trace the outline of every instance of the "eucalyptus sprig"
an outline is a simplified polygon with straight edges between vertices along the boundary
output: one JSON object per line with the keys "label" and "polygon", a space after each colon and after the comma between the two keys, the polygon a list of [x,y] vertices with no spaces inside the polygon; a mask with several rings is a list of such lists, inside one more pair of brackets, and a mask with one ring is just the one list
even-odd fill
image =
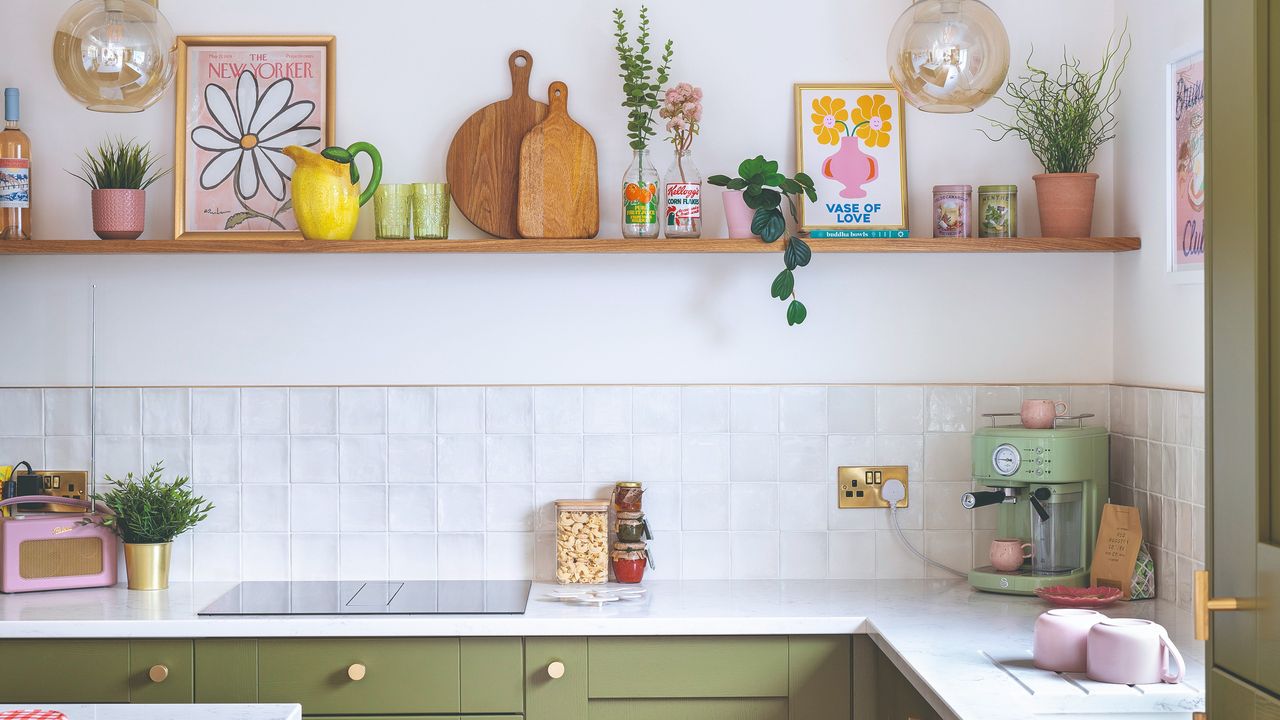
{"label": "eucalyptus sprig", "polygon": [[[754,211],[750,230],[766,243],[774,243],[786,233],[786,220],[780,208],[783,197],[787,200],[792,218],[799,221],[794,196],[803,194],[812,202],[816,202],[817,196],[812,178],[800,171],[791,179],[778,172],[779,164],[760,155],[743,161],[738,168],[739,177],[731,178],[725,175],[713,175],[707,178],[707,183],[731,190],[742,190],[745,204]],[[785,267],[774,280],[771,287],[771,296],[785,302],[789,300],[786,315],[789,326],[802,323],[807,318],[807,309],[798,299],[794,290],[794,269],[808,265],[812,257],[811,247],[797,235],[791,235],[786,240],[783,253]]]}
{"label": "eucalyptus sprig", "polygon": [[99,516],[83,522],[99,524],[110,529],[125,543],[167,543],[206,519],[214,506],[202,497],[197,497],[187,486],[189,477],[178,477],[171,483],[163,481],[163,463],[156,463],[143,478],[137,480],[131,471],[122,482],[114,480],[108,475],[104,478],[114,487],[106,493],[96,494],[92,497],[107,507],[112,514]]}
{"label": "eucalyptus sprig", "polygon": [[121,189],[145,189],[168,173],[170,169],[156,170],[160,157],[152,154],[149,144],[121,138],[108,138],[93,150],[86,149],[80,158],[81,173],[67,172],[87,184],[92,190]]}
{"label": "eucalyptus sprig", "polygon": [[1086,173],[1100,146],[1114,138],[1117,120],[1114,110],[1120,96],[1119,79],[1125,68],[1132,45],[1131,37],[1123,29],[1108,42],[1100,68],[1093,72],[1083,71],[1081,59],[1067,56],[1065,48],[1062,61],[1054,74],[1033,65],[1028,57],[1026,74],[1007,84],[1004,96],[997,96],[998,100],[1013,111],[1013,118],[1007,122],[985,117],[997,131],[997,135],[982,131],[993,142],[1012,135],[1026,141],[1047,173]]}
{"label": "eucalyptus sprig", "polygon": [[659,108],[658,91],[668,82],[670,64],[673,57],[673,43],[669,38],[665,43],[660,65],[655,68],[651,55],[650,24],[647,6],[641,6],[639,13],[638,33],[633,42],[627,32],[625,13],[620,9],[614,9],[614,15],[616,46],[623,84],[624,99],[621,105],[629,110],[627,127],[630,147],[635,150],[646,150],[649,138],[655,135],[653,113]]}

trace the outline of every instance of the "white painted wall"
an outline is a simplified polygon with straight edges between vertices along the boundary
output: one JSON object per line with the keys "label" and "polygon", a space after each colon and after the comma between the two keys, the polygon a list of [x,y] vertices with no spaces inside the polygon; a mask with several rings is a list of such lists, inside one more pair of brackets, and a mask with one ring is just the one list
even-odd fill
{"label": "white painted wall", "polygon": [[[101,384],[201,384],[809,382],[1109,382],[1113,374],[1113,295],[1133,304],[1140,286],[1114,280],[1110,255],[933,256],[820,256],[798,276],[798,289],[811,311],[805,326],[789,329],[768,291],[779,257],[675,256],[593,256],[129,257],[5,258],[0,264],[0,336],[25,347],[0,353],[0,385],[79,385],[88,381],[86,299],[89,282],[99,285]],[[562,78],[572,89],[571,113],[597,137],[604,185],[602,236],[617,236],[618,200],[610,190],[628,161],[607,6],[592,0],[352,3],[332,0],[186,2],[161,1],[178,33],[333,33],[339,37],[338,141],[373,140],[388,160],[387,181],[442,179],[447,142],[467,114],[510,91],[505,57],[518,46],[534,53],[534,88]],[[704,86],[707,111],[695,155],[705,173],[730,170],[747,154],[761,153],[794,162],[792,82],[884,81],[884,37],[906,2],[808,0],[783,6],[761,0],[698,2],[652,1],[656,35],[676,39],[675,77]],[[75,167],[75,151],[107,134],[138,136],[171,154],[172,97],[138,116],[87,113],[60,90],[48,59],[52,28],[67,2],[25,2],[8,9],[11,28],[0,84],[23,87],[23,122],[36,146],[34,227],[39,238],[82,238],[90,235],[87,191],[59,169]],[[1023,234],[1038,230],[1030,176],[1039,169],[1024,145],[983,140],[980,116],[934,116],[908,111],[911,224],[926,234],[933,184],[1019,182]],[[1116,14],[1113,0],[1058,2],[992,1],[1010,30],[1016,69],[1033,44],[1046,59],[1064,46],[1086,59],[1099,57]],[[1143,300],[1151,338],[1123,331],[1125,375],[1160,376],[1127,369],[1173,343],[1162,300]],[[1101,174],[1095,233],[1113,229],[1111,145],[1094,165]],[[151,191],[148,237],[163,237],[171,226],[171,190],[166,184]],[[723,233],[719,202],[709,200],[706,225],[712,233]],[[1124,265],[1149,268],[1155,248]],[[1122,177],[1146,180],[1150,159]],[[477,233],[455,214],[456,236]],[[1148,229],[1128,211],[1124,230]],[[1142,22],[1161,22],[1154,2]],[[372,235],[368,211],[358,236]]]}
{"label": "white painted wall", "polygon": [[1118,0],[1115,7],[1118,24],[1128,18],[1134,48],[1123,80],[1115,154],[1116,232],[1143,237],[1142,251],[1117,256],[1115,270],[1115,370],[1117,383],[1204,389],[1204,284],[1180,282],[1166,271],[1169,228],[1167,194],[1166,64],[1203,45],[1203,3],[1198,0]]}

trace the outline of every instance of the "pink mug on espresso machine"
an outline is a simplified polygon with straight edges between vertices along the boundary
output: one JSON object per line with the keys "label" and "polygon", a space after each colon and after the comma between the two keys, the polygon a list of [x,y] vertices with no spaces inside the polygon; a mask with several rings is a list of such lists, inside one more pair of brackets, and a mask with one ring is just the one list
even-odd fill
{"label": "pink mug on espresso machine", "polygon": [[111,586],[117,583],[118,538],[110,529],[100,524],[101,517],[110,513],[104,506],[85,500],[40,495],[14,497],[0,501],[0,508],[28,503],[56,504],[82,508],[84,513],[49,513],[0,518],[0,592],[11,593]]}
{"label": "pink mug on espresso machine", "polygon": [[1031,429],[1052,429],[1057,418],[1067,415],[1068,406],[1066,402],[1043,399],[1027,399],[1022,402],[1020,416],[1023,427]]}

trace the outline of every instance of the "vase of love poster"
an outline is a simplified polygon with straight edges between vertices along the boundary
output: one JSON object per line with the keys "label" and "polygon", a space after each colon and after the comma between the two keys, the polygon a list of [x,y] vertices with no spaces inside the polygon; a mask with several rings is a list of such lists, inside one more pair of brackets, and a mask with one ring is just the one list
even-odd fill
{"label": "vase of love poster", "polygon": [[905,137],[903,133],[903,99],[896,89],[887,84],[799,85],[795,89],[798,170],[813,179],[817,200],[804,198],[799,207],[801,231],[901,231],[907,228]]}

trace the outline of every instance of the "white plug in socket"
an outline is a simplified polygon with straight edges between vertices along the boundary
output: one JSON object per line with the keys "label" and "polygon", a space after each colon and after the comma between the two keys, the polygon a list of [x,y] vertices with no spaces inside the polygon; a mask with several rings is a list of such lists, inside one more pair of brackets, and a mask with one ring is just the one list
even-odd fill
{"label": "white plug in socket", "polygon": [[906,489],[902,482],[895,478],[886,480],[881,491],[881,499],[887,501],[894,507],[906,497]]}

